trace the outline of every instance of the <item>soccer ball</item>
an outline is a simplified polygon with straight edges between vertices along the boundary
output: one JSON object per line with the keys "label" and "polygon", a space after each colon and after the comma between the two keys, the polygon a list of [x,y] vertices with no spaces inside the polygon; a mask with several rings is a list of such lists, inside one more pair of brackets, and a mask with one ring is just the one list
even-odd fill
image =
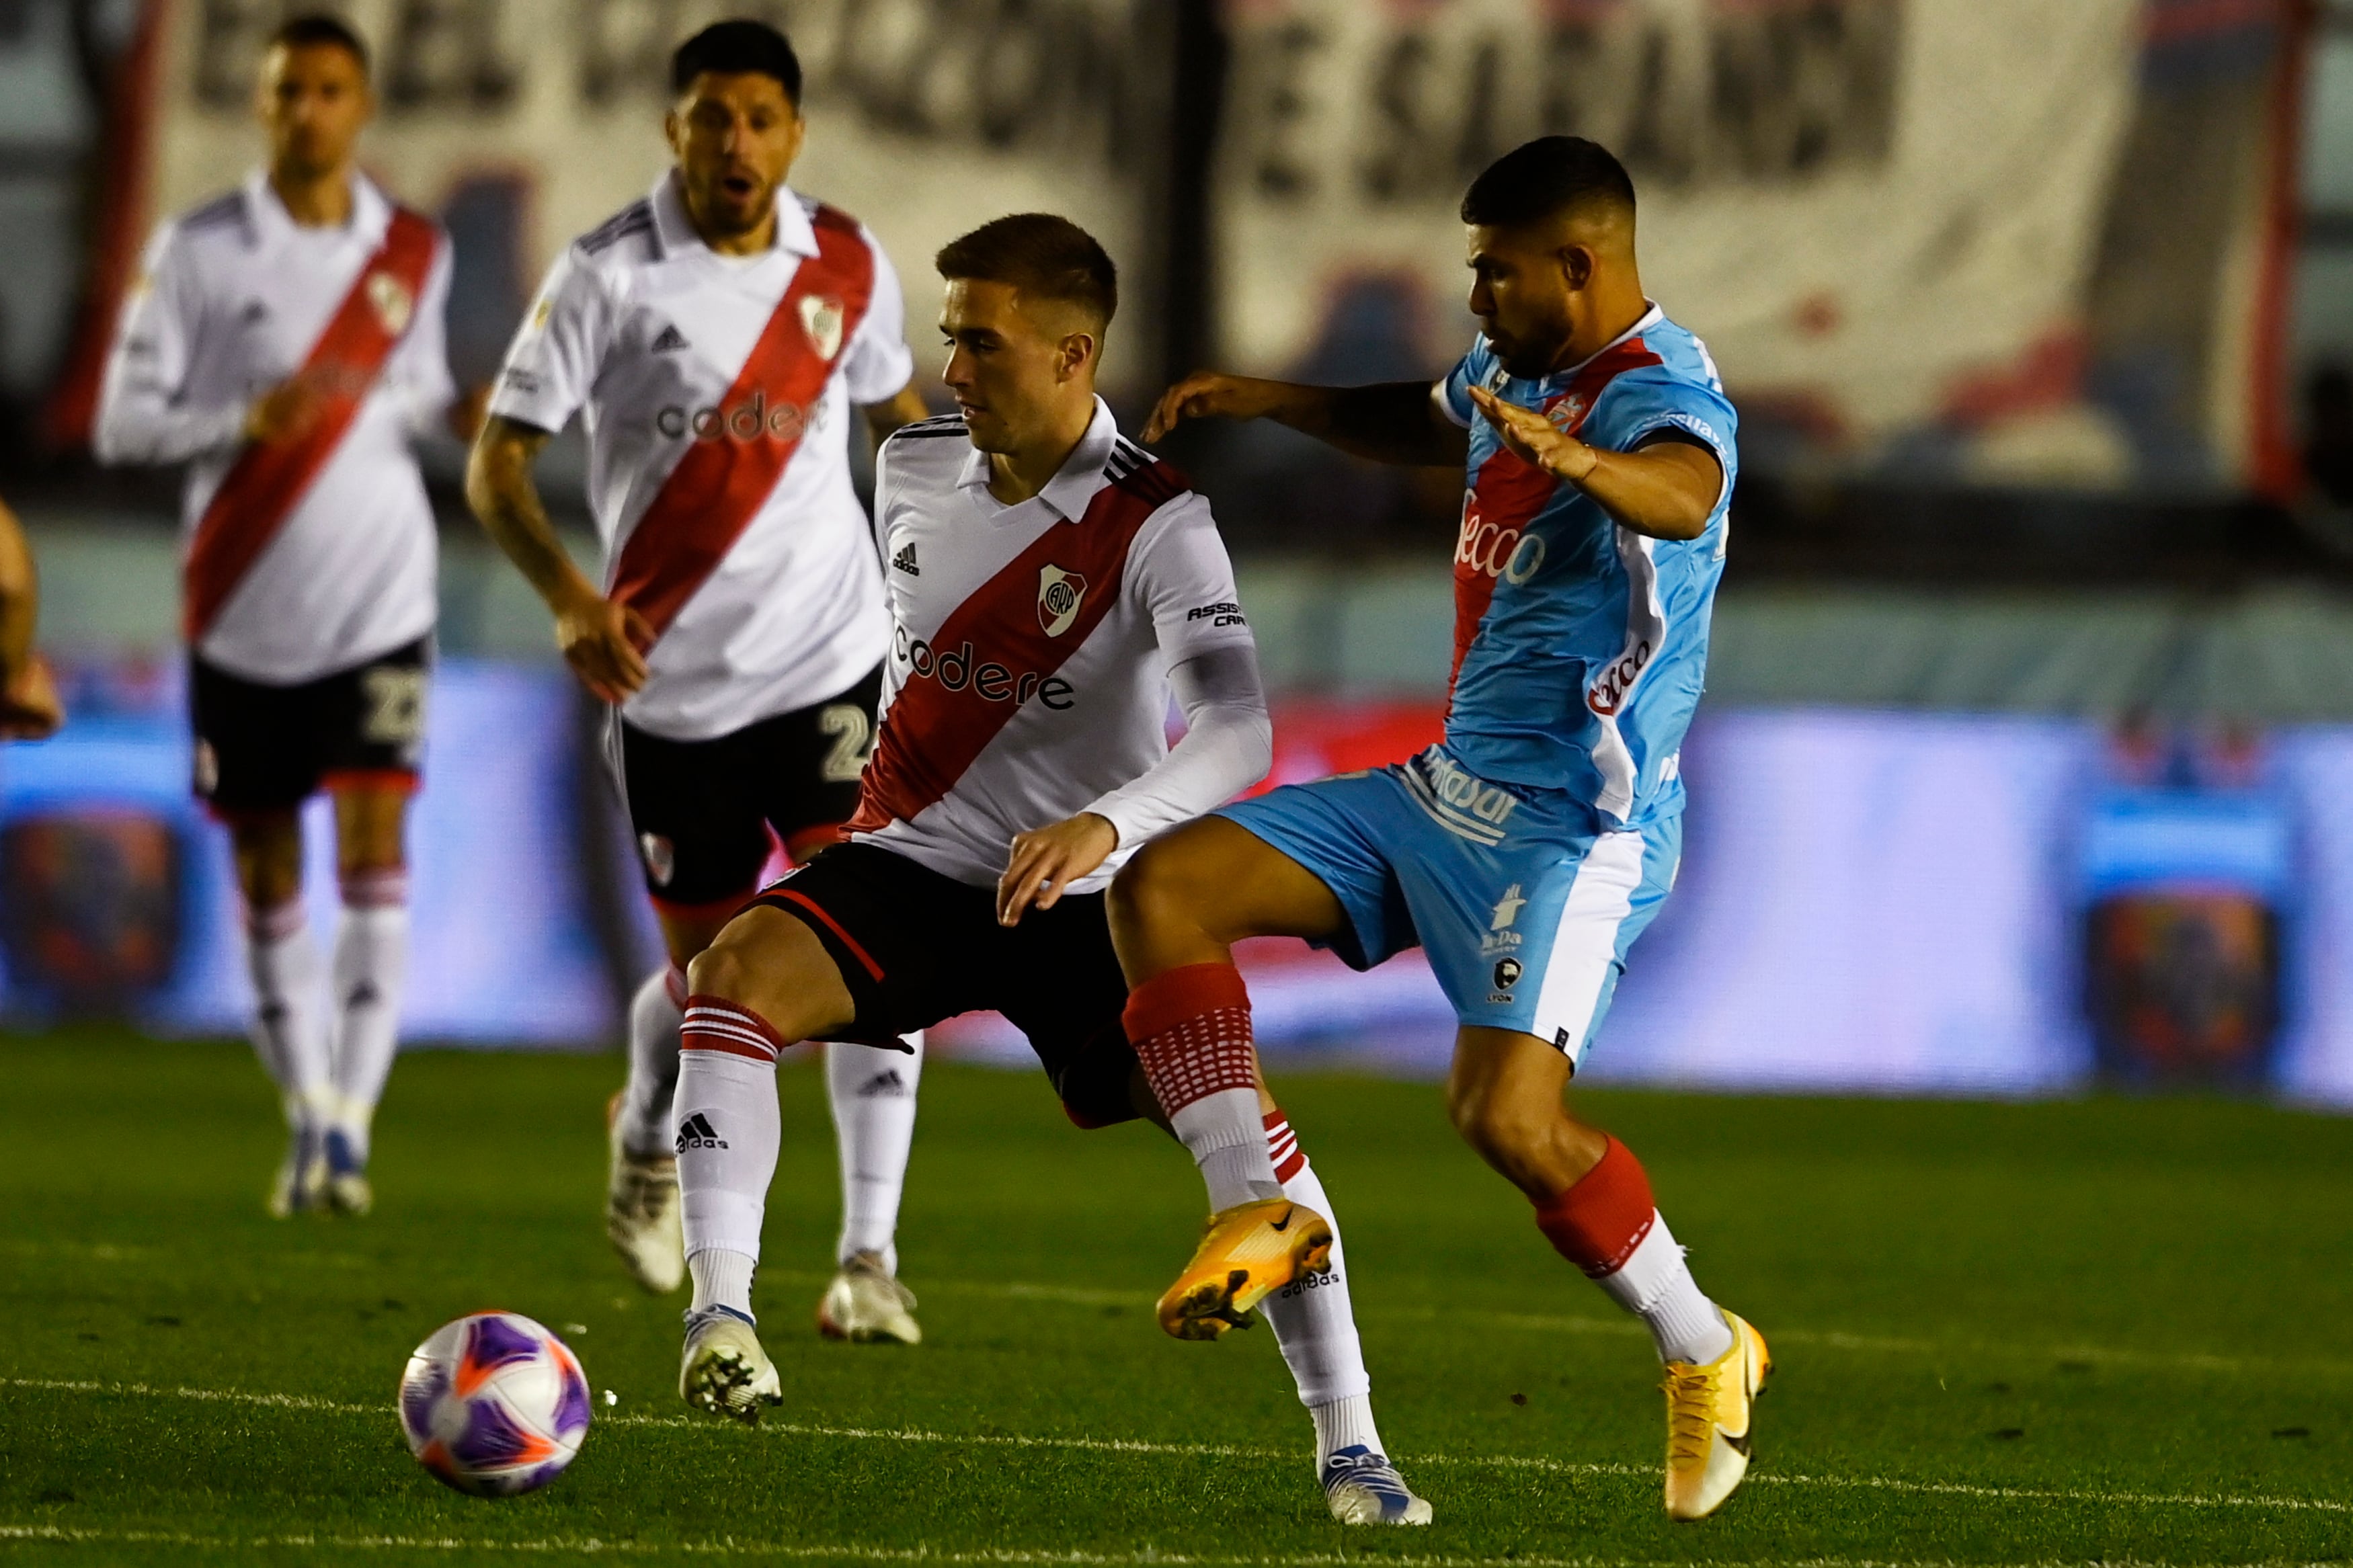
{"label": "soccer ball", "polygon": [[452,1488],[475,1496],[512,1496],[544,1486],[563,1471],[575,1456],[590,1424],[590,1394],[581,1366],[566,1346],[540,1323],[517,1314],[494,1311],[469,1315],[444,1325],[413,1352],[402,1379],[399,1402],[403,1427],[413,1454],[430,1473]]}

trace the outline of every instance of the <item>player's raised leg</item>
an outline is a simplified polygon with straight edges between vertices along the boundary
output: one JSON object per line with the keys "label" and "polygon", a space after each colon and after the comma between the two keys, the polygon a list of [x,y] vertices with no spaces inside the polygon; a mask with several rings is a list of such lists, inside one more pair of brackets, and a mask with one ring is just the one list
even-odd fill
{"label": "player's raised leg", "polygon": [[1203,1175],[1212,1213],[1193,1259],[1158,1304],[1163,1329],[1179,1339],[1219,1337],[1268,1293],[1327,1263],[1331,1230],[1323,1216],[1286,1200],[1269,1152],[1256,1072],[1249,996],[1229,946],[1242,936],[1280,931],[1311,937],[1331,932],[1345,920],[1337,901],[1323,882],[1244,830],[1208,817],[1159,837],[1141,849],[1114,881],[1108,904],[1113,939],[1132,989],[1124,1022],[1150,1089]]}
{"label": "player's raised leg", "polygon": [[318,1206],[324,1199],[326,1177],[323,1141],[330,1100],[331,1061],[324,1001],[325,972],[310,930],[302,893],[300,816],[290,808],[237,813],[230,819],[234,859],[248,916],[248,963],[255,997],[250,1029],[257,1053],[279,1089],[290,1139],[269,1200],[269,1211],[280,1218]]}
{"label": "player's raised leg", "polygon": [[374,1115],[396,1052],[409,942],[408,882],[403,832],[414,776],[391,774],[330,780],[335,804],[342,910],[332,960],[333,1096],[323,1142],[329,1202],[341,1212],[364,1215],[372,1207],[373,1191],[367,1175]]}
{"label": "player's raised leg", "polygon": [[777,1378],[756,1338],[751,1295],[768,1187],[774,1174],[782,1133],[775,1078],[777,1053],[790,1046],[849,1026],[856,1009],[832,959],[803,922],[773,908],[754,907],[736,918],[691,966],[675,1109],[687,1268],[694,1284],[681,1373],[681,1395],[698,1407],[746,1421],[757,1420],[760,1405],[778,1403]]}
{"label": "player's raised leg", "polygon": [[923,1058],[923,1035],[907,1037],[907,1053],[849,1042],[829,1042],[824,1047],[828,1096],[836,1133],[842,1184],[842,1225],[837,1248],[838,1271],[820,1300],[817,1318],[822,1334],[854,1342],[918,1343],[922,1333],[913,1313],[916,1299],[897,1278],[896,1228],[914,1126]]}

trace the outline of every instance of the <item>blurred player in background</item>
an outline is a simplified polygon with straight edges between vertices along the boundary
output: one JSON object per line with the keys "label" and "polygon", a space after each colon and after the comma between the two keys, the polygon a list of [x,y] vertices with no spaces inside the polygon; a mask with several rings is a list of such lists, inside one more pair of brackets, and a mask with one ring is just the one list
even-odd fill
{"label": "blurred player in background", "polygon": [[[948,383],[962,413],[906,426],[884,443],[878,466],[877,523],[896,626],[879,746],[867,772],[850,839],[765,890],[692,966],[676,1114],[692,1297],[681,1367],[681,1394],[698,1406],[748,1420],[778,1400],[779,1380],[754,1331],[751,1284],[782,1132],[774,1069],[780,1050],[808,1038],[888,1039],[967,1010],[998,1009],[1028,1035],[1071,1121],[1090,1129],[1159,1113],[1120,1024],[1127,989],[1109,940],[1102,889],[1134,847],[1257,782],[1271,763],[1271,733],[1250,633],[1208,505],[1176,471],[1124,439],[1093,387],[1116,298],[1115,269],[1100,245],[1067,219],[1034,213],[997,219],[942,249]],[[1317,1430],[1317,1466],[1333,1514],[1349,1523],[1426,1523],[1431,1513],[1382,1454],[1327,1199],[1279,1107],[1254,1089],[1245,1134],[1260,1163],[1279,1171],[1297,1250],[1328,1265],[1266,1308]],[[1187,732],[1172,751],[1163,730],[1172,691],[1187,714]]]}
{"label": "blurred player in background", "polygon": [[1680,859],[1679,748],[1699,695],[1736,467],[1735,417],[1704,346],[1647,299],[1636,270],[1634,189],[1620,162],[1594,142],[1556,136],[1523,145],[1482,172],[1462,202],[1480,339],[1444,380],[1338,390],[1198,374],[1169,390],[1146,437],[1191,417],[1272,418],[1366,458],[1411,464],[1469,463],[1456,561],[1457,652],[1445,739],[1409,763],[1272,791],[1158,839],[1127,866],[1112,892],[1112,924],[1134,993],[1125,1017],[1146,1076],[1203,1169],[1215,1217],[1193,1262],[1162,1301],[1169,1331],[1225,1309],[1229,1275],[1283,1211],[1275,1173],[1247,1137],[1253,1103],[1249,1000],[1229,947],[1248,935],[1288,934],[1331,947],[1359,969],[1414,944],[1427,952],[1461,1024],[1448,1090],[1455,1125],[1488,1162],[1528,1196],[1553,1246],[1651,1328],[1666,1371],[1669,1435],[1664,1500],[1674,1519],[1704,1517],[1738,1485],[1748,1461],[1751,1401],[1769,1367],[1763,1339],[1700,1292],[1630,1152],[1565,1110],[1564,1089],[1608,1007],[1630,945],[1664,901]]}
{"label": "blurred player in background", "polygon": [[[444,422],[467,439],[477,404],[458,400],[443,352],[450,248],[435,222],[391,201],[355,166],[354,145],[374,108],[364,44],[340,19],[317,15],[288,20],[271,36],[256,99],[270,156],[245,185],[162,226],[120,322],[94,436],[103,461],[187,464],[184,591],[197,793],[230,830],[248,915],[257,1048],[283,1093],[291,1142],[269,1203],[280,1215],[327,1204],[345,1213],[367,1210],[370,1123],[395,1052],[408,938],[404,823],[419,766],[436,609],[436,528],[410,444]],[[303,908],[300,806],[322,786],[333,795],[343,910],[330,965],[322,971]]]}
{"label": "blurred player in background", "polygon": [[18,521],[5,503],[0,503],[0,740],[38,740],[54,733],[63,721],[62,709],[50,668],[34,648],[38,601],[37,574],[30,551]]}
{"label": "blurred player in background", "polygon": [[[674,160],[651,193],[571,246],[553,268],[511,350],[469,473],[469,497],[490,531],[550,605],[563,653],[587,690],[614,708],[613,752],[670,961],[633,998],[628,1082],[612,1106],[607,1232],[642,1285],[667,1292],[683,1279],[671,1119],[687,965],[754,893],[775,834],[796,862],[832,841],[857,804],[890,629],[871,536],[849,471],[849,406],[858,405],[877,438],[927,412],[911,383],[899,281],[881,247],[856,219],[796,194],[784,183],[804,139],[800,67],[786,37],[761,22],[737,20],[709,26],[676,50],[666,131]],[[820,1310],[828,1329],[850,1337],[918,1338],[892,1245],[920,1055],[846,1045],[827,1057],[846,1181],[840,1270]],[[584,407],[591,456],[590,502],[606,551],[601,588],[575,567],[550,524],[531,470],[544,442]]]}

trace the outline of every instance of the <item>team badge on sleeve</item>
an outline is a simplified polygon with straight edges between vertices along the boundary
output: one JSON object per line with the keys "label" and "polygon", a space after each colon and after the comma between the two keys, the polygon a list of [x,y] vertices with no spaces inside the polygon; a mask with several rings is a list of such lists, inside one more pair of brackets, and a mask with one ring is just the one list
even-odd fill
{"label": "team badge on sleeve", "polygon": [[1050,563],[1041,567],[1038,606],[1040,625],[1049,637],[1060,637],[1077,618],[1087,586],[1086,578]]}

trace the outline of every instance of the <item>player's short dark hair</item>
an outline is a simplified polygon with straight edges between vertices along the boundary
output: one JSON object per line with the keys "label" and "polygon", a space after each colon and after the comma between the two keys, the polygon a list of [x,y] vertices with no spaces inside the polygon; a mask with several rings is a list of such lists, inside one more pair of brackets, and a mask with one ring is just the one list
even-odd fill
{"label": "player's short dark hair", "polygon": [[1002,281],[1024,294],[1076,305],[1107,327],[1117,307],[1117,273],[1111,257],[1091,235],[1067,218],[1039,212],[1001,216],[950,242],[936,254],[935,268],[944,279]]}
{"label": "player's short dark hair", "polygon": [[1630,214],[1635,205],[1634,185],[1621,163],[1602,145],[1577,136],[1552,135],[1527,142],[1494,161],[1472,182],[1460,208],[1462,222],[1482,226],[1510,226],[1536,222],[1589,205],[1620,205]]}
{"label": "player's short dark hair", "polygon": [[357,31],[343,19],[332,14],[312,12],[295,15],[281,22],[269,35],[269,47],[292,48],[314,47],[341,47],[353,58],[364,78],[372,68],[368,48]]}
{"label": "player's short dark hair", "polygon": [[672,92],[683,93],[702,73],[733,74],[754,73],[767,75],[777,80],[797,108],[801,99],[803,77],[799,59],[786,35],[766,22],[747,18],[733,18],[714,23],[685,40],[673,54],[671,65]]}

